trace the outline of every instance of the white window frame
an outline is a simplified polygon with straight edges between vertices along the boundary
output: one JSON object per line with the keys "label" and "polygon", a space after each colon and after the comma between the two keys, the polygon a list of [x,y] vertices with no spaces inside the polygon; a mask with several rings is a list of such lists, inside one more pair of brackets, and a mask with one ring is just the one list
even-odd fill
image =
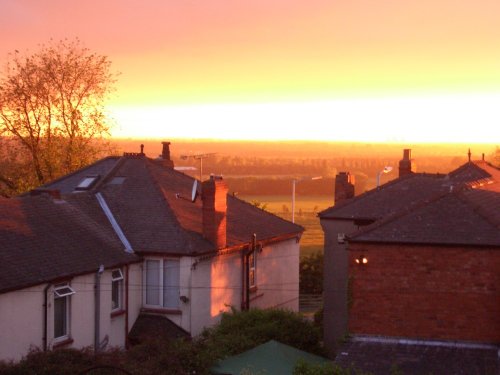
{"label": "white window frame", "polygon": [[[70,337],[70,321],[71,299],[71,295],[75,294],[75,290],[67,283],[63,283],[54,286],[54,305],[53,318],[54,328],[53,326],[54,341],[57,342],[64,341]],[[63,335],[56,337],[56,318],[55,305],[57,299],[65,299],[65,320],[64,331]]]}
{"label": "white window frame", "polygon": [[[145,258],[144,261],[143,284],[143,306],[151,308],[156,308],[170,310],[179,310],[180,308],[180,258]],[[176,306],[166,307],[164,299],[164,271],[165,261],[176,261],[178,269],[179,277],[178,284],[178,291],[179,295],[177,299],[174,301]],[[147,301],[147,261],[159,261],[159,273],[158,298],[159,304],[148,304]]]}
{"label": "white window frame", "polygon": [[99,177],[99,175],[89,175],[91,176],[86,176],[81,180],[80,181],[76,187],[75,190],[89,190],[98,179]]}
{"label": "white window frame", "polygon": [[[121,269],[113,269],[111,272],[111,311],[113,312],[118,311],[123,309],[123,282],[124,278],[123,273]],[[113,296],[115,287],[118,288],[117,293],[117,302],[116,306],[113,306]],[[117,273],[117,275],[113,274]]]}

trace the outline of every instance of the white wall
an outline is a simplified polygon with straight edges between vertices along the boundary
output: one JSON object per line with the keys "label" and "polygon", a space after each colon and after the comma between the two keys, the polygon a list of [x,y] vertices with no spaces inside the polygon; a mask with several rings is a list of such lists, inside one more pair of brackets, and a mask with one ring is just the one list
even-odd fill
{"label": "white wall", "polygon": [[191,334],[194,336],[200,334],[204,327],[212,326],[218,322],[223,311],[229,311],[231,306],[240,309],[241,303],[241,253],[233,253],[233,254],[217,256],[198,262],[192,274],[191,325]]}
{"label": "white wall", "polygon": [[[7,293],[0,294],[0,360],[19,360],[26,355],[31,347],[43,348],[44,289],[48,284],[42,284],[37,286]],[[70,311],[69,336],[73,341],[67,347],[81,348],[94,345],[95,313],[95,273],[73,277],[68,284],[77,292],[70,297]],[[108,347],[113,346],[125,347],[125,314],[111,318],[111,270],[105,270],[101,277],[100,320],[100,342],[107,337]],[[52,284],[47,292],[47,346],[49,350],[59,342],[53,338],[54,326],[53,306],[54,302],[54,289]],[[134,322],[140,310],[140,296],[136,297],[137,293],[133,292],[129,296],[129,320]],[[133,264],[131,268],[129,284],[140,286],[141,274],[140,264]],[[124,266],[122,272],[126,275]]]}
{"label": "white wall", "polygon": [[43,291],[45,285],[39,285],[34,287],[28,288],[13,292],[0,294],[0,360],[20,360],[28,351],[31,346],[42,347],[43,327],[43,302],[44,304]]}
{"label": "white wall", "polygon": [[299,309],[299,243],[294,239],[280,242],[264,247],[257,257],[257,290],[251,293],[250,300],[250,307],[267,308],[273,307],[298,311]]}
{"label": "white wall", "polygon": [[[242,275],[241,252],[213,257],[199,262],[192,273],[191,306],[191,335],[196,336],[206,327],[211,326],[219,322],[222,312],[229,311],[233,307],[240,311],[242,298]],[[299,243],[294,239],[284,241],[266,246],[257,256],[257,290],[250,295],[250,307],[263,308],[269,308],[274,307],[298,311],[299,303]]]}

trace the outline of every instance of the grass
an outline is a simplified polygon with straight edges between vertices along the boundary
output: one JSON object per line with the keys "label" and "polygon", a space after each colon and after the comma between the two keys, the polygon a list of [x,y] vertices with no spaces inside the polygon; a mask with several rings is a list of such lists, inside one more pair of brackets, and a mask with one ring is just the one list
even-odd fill
{"label": "grass", "polygon": [[[306,229],[300,242],[301,257],[318,251],[322,252],[324,238],[317,213],[333,205],[333,197],[321,196],[296,196],[295,207],[295,222]],[[245,195],[240,198],[252,203],[258,203],[268,211],[285,219],[291,221],[292,217],[291,208],[291,196],[277,195],[265,196],[267,195]]]}

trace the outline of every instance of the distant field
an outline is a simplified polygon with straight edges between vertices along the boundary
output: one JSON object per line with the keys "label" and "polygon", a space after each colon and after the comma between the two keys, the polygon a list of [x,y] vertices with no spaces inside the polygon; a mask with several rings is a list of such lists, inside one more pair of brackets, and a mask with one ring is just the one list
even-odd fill
{"label": "distant field", "polygon": [[[300,242],[301,254],[303,256],[318,251],[323,252],[323,242],[324,238],[317,213],[333,205],[333,197],[320,196],[316,197],[306,196],[308,197],[296,196],[295,207],[295,222],[306,229]],[[252,203],[260,203],[261,207],[265,204],[265,209],[285,219],[290,220],[292,216],[291,211],[291,196],[278,195],[274,196],[258,195],[243,195],[238,197]]]}

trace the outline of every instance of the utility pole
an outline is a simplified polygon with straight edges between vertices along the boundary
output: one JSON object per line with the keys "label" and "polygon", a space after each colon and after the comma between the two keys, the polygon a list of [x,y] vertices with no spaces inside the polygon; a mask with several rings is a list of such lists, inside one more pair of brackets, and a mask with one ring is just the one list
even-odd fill
{"label": "utility pole", "polygon": [[200,153],[202,154],[182,155],[179,157],[183,160],[186,160],[190,158],[197,160],[199,160],[199,165],[200,175],[199,179],[201,183],[202,182],[203,170],[203,159],[207,157],[209,157],[216,154],[217,153]]}

